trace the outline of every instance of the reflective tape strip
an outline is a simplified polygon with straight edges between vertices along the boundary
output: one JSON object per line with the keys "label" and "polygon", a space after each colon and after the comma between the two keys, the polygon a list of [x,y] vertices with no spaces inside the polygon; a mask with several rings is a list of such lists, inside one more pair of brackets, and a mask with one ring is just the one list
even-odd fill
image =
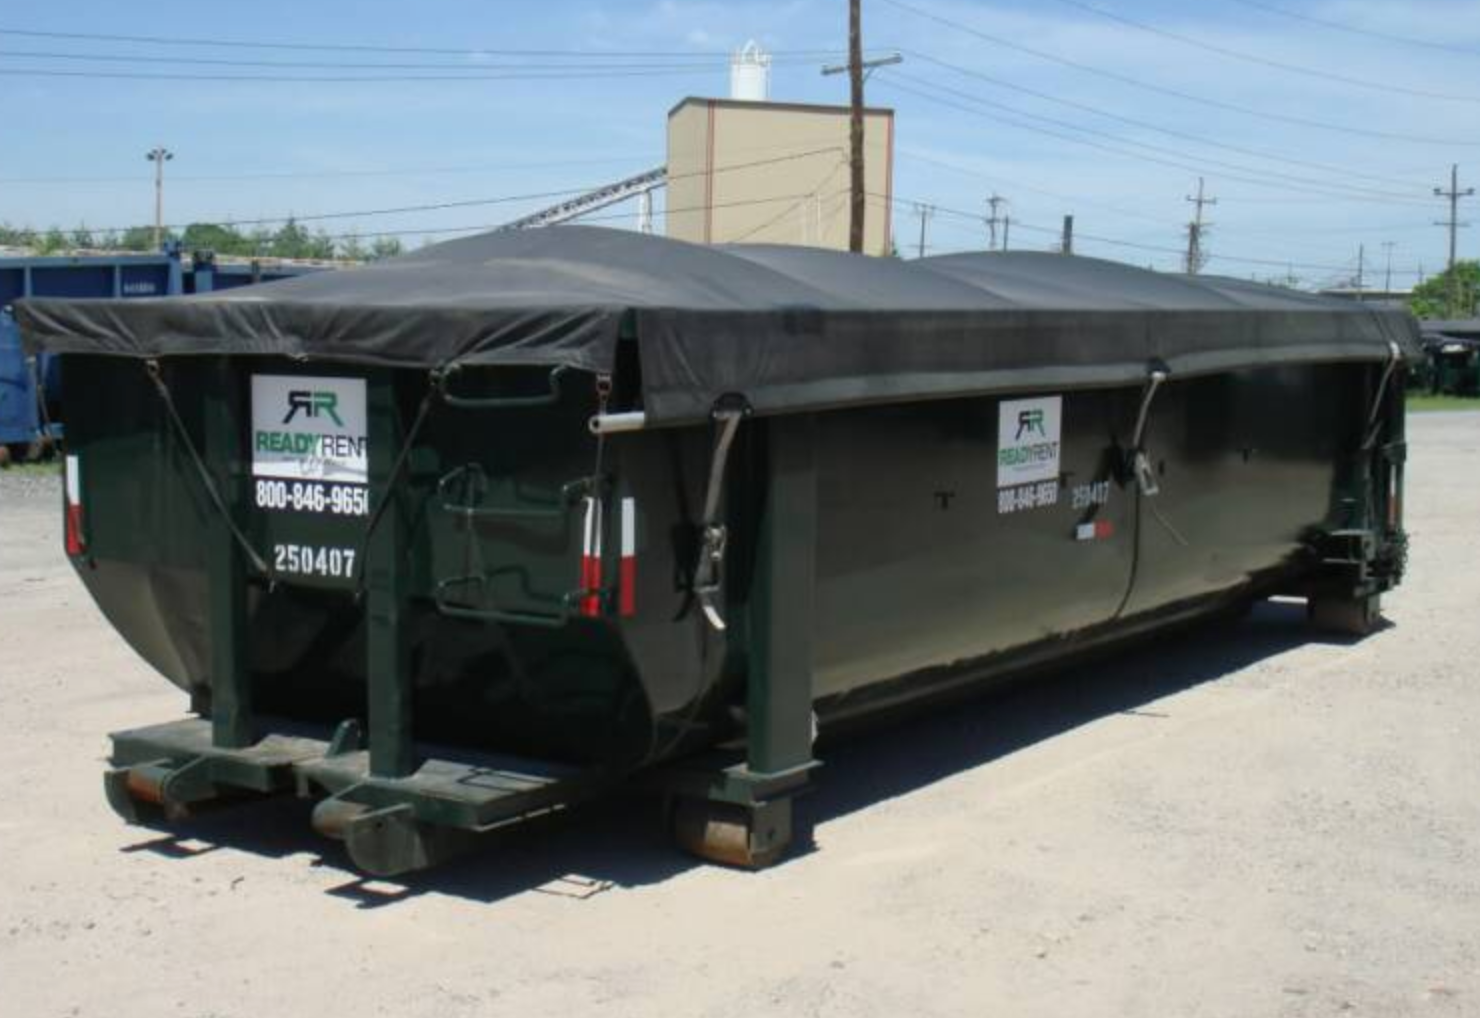
{"label": "reflective tape strip", "polygon": [[588,496],[585,500],[585,510],[580,582],[584,595],[580,600],[580,614],[594,618],[600,614],[600,599],[599,592],[602,580],[602,508],[600,499]]}
{"label": "reflective tape strip", "polygon": [[65,508],[65,549],[68,556],[81,556],[85,550],[83,535],[82,505],[80,483],[80,464],[78,456],[74,454],[66,456],[64,466]]}
{"label": "reflective tape strip", "polygon": [[619,614],[624,617],[629,617],[635,614],[636,606],[635,587],[636,579],[636,517],[635,498],[625,496],[621,501],[621,533],[619,587]]}
{"label": "reflective tape strip", "polygon": [[1114,535],[1114,527],[1112,522],[1107,520],[1098,520],[1077,525],[1075,531],[1075,540],[1080,541],[1088,541],[1106,539]]}
{"label": "reflective tape strip", "polygon": [[68,505],[81,505],[80,484],[80,469],[78,455],[70,454],[65,457],[65,483],[66,497]]}

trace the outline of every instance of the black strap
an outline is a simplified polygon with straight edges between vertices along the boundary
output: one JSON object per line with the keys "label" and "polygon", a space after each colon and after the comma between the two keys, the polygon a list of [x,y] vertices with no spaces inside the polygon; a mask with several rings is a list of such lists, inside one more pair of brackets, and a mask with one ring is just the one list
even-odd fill
{"label": "black strap", "polygon": [[209,470],[195,446],[179,414],[169,389],[163,379],[157,359],[150,359],[145,362],[146,371],[167,411],[177,436],[187,452],[210,499],[226,524],[231,534],[244,555],[255,569],[266,576],[270,572],[267,563],[260,557],[239,528],[229,508],[220,493]]}
{"label": "black strap", "polygon": [[412,424],[393,463],[380,498],[374,508],[361,541],[355,561],[355,598],[360,598],[364,592],[364,565],[370,541],[394,495],[397,483],[408,459],[414,443],[428,415],[432,403],[439,389],[441,371],[434,370],[430,373],[428,388],[420,403]]}

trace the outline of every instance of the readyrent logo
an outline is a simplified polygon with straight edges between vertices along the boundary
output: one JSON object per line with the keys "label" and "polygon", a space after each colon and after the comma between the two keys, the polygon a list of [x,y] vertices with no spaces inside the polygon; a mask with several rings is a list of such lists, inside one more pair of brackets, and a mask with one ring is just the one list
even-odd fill
{"label": "readyrent logo", "polygon": [[319,392],[304,390],[293,390],[288,393],[289,412],[283,419],[282,424],[290,424],[295,415],[302,409],[309,418],[316,417],[320,411],[328,414],[339,427],[343,427],[344,423],[337,412],[338,396],[332,392]]}
{"label": "readyrent logo", "polygon": [[256,375],[252,380],[252,451],[254,476],[330,480],[352,483],[366,483],[368,463],[365,385],[364,379],[297,376]]}
{"label": "readyrent logo", "polygon": [[[334,460],[365,455],[366,438],[334,434],[260,430],[255,433],[255,451],[291,454]],[[344,428],[344,422],[337,411],[338,395],[330,391],[293,390],[287,394],[288,413],[281,419],[284,425],[290,424],[301,410],[309,419],[325,414],[340,428]]]}
{"label": "readyrent logo", "polygon": [[1040,436],[1045,436],[1043,419],[1045,415],[1041,409],[1024,410],[1019,413],[1016,440],[1020,442],[1025,431],[1031,434],[1035,432]]}
{"label": "readyrent logo", "polygon": [[1004,400],[999,404],[997,482],[999,488],[1058,479],[1059,474],[1062,397],[1055,396],[1021,400]]}

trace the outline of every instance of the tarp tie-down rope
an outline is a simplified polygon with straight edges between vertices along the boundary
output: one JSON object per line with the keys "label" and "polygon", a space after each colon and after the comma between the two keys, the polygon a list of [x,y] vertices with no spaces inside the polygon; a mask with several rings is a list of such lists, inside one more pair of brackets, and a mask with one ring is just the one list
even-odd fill
{"label": "tarp tie-down rope", "polygon": [[175,434],[189,455],[208,497],[227,526],[232,536],[246,558],[259,573],[267,576],[270,572],[267,564],[252,546],[237,524],[233,515],[219,491],[206,465],[191,439],[187,429],[179,414],[170,390],[163,378],[158,361],[152,358],[145,361],[146,372],[162,402],[172,423]]}
{"label": "tarp tie-down rope", "polygon": [[365,591],[365,562],[370,542],[394,495],[396,486],[409,458],[411,450],[428,415],[435,398],[441,390],[443,369],[437,368],[428,372],[428,385],[387,477],[379,499],[374,508],[361,539],[355,561],[354,596],[357,601],[361,599]]}
{"label": "tarp tie-down rope", "polygon": [[727,627],[715,604],[715,598],[722,588],[722,568],[728,540],[727,527],[719,521],[720,504],[729,453],[740,422],[746,411],[739,407],[717,407],[712,414],[719,428],[713,451],[701,523],[700,548],[695,571],[694,590],[706,619],[716,631],[723,632]]}

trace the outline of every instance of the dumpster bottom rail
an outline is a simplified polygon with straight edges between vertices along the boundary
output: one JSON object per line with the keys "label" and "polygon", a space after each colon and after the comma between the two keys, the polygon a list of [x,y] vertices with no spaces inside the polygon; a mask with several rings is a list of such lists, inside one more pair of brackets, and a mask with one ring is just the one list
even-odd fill
{"label": "dumpster bottom rail", "polygon": [[182,820],[203,809],[245,799],[288,794],[317,799],[312,826],[321,833],[343,841],[355,865],[374,876],[391,876],[431,866],[475,845],[479,836],[510,824],[563,809],[611,781],[598,771],[512,757],[485,755],[458,760],[432,755],[405,778],[383,778],[370,773],[369,753],[360,747],[357,722],[344,722],[327,738],[274,732],[241,749],[213,745],[211,721],[200,717],[114,733],[112,768],[105,773],[105,791],[112,808],[132,824]]}
{"label": "dumpster bottom rail", "polygon": [[215,745],[211,720],[195,717],[114,733],[111,765],[103,780],[110,806],[128,822],[148,826],[180,822],[206,809],[283,794],[317,800],[310,823],[317,833],[342,842],[356,868],[374,877],[391,877],[432,867],[479,846],[494,832],[558,813],[598,793],[628,782],[636,790],[663,795],[671,834],[681,848],[708,860],[752,869],[776,863],[802,832],[793,827],[792,798],[807,790],[813,764],[779,773],[754,773],[736,755],[717,752],[648,772],[630,783],[625,773],[496,754],[432,751],[404,778],[373,775],[357,721],[345,721],[331,732],[307,733],[293,724],[240,749]]}

